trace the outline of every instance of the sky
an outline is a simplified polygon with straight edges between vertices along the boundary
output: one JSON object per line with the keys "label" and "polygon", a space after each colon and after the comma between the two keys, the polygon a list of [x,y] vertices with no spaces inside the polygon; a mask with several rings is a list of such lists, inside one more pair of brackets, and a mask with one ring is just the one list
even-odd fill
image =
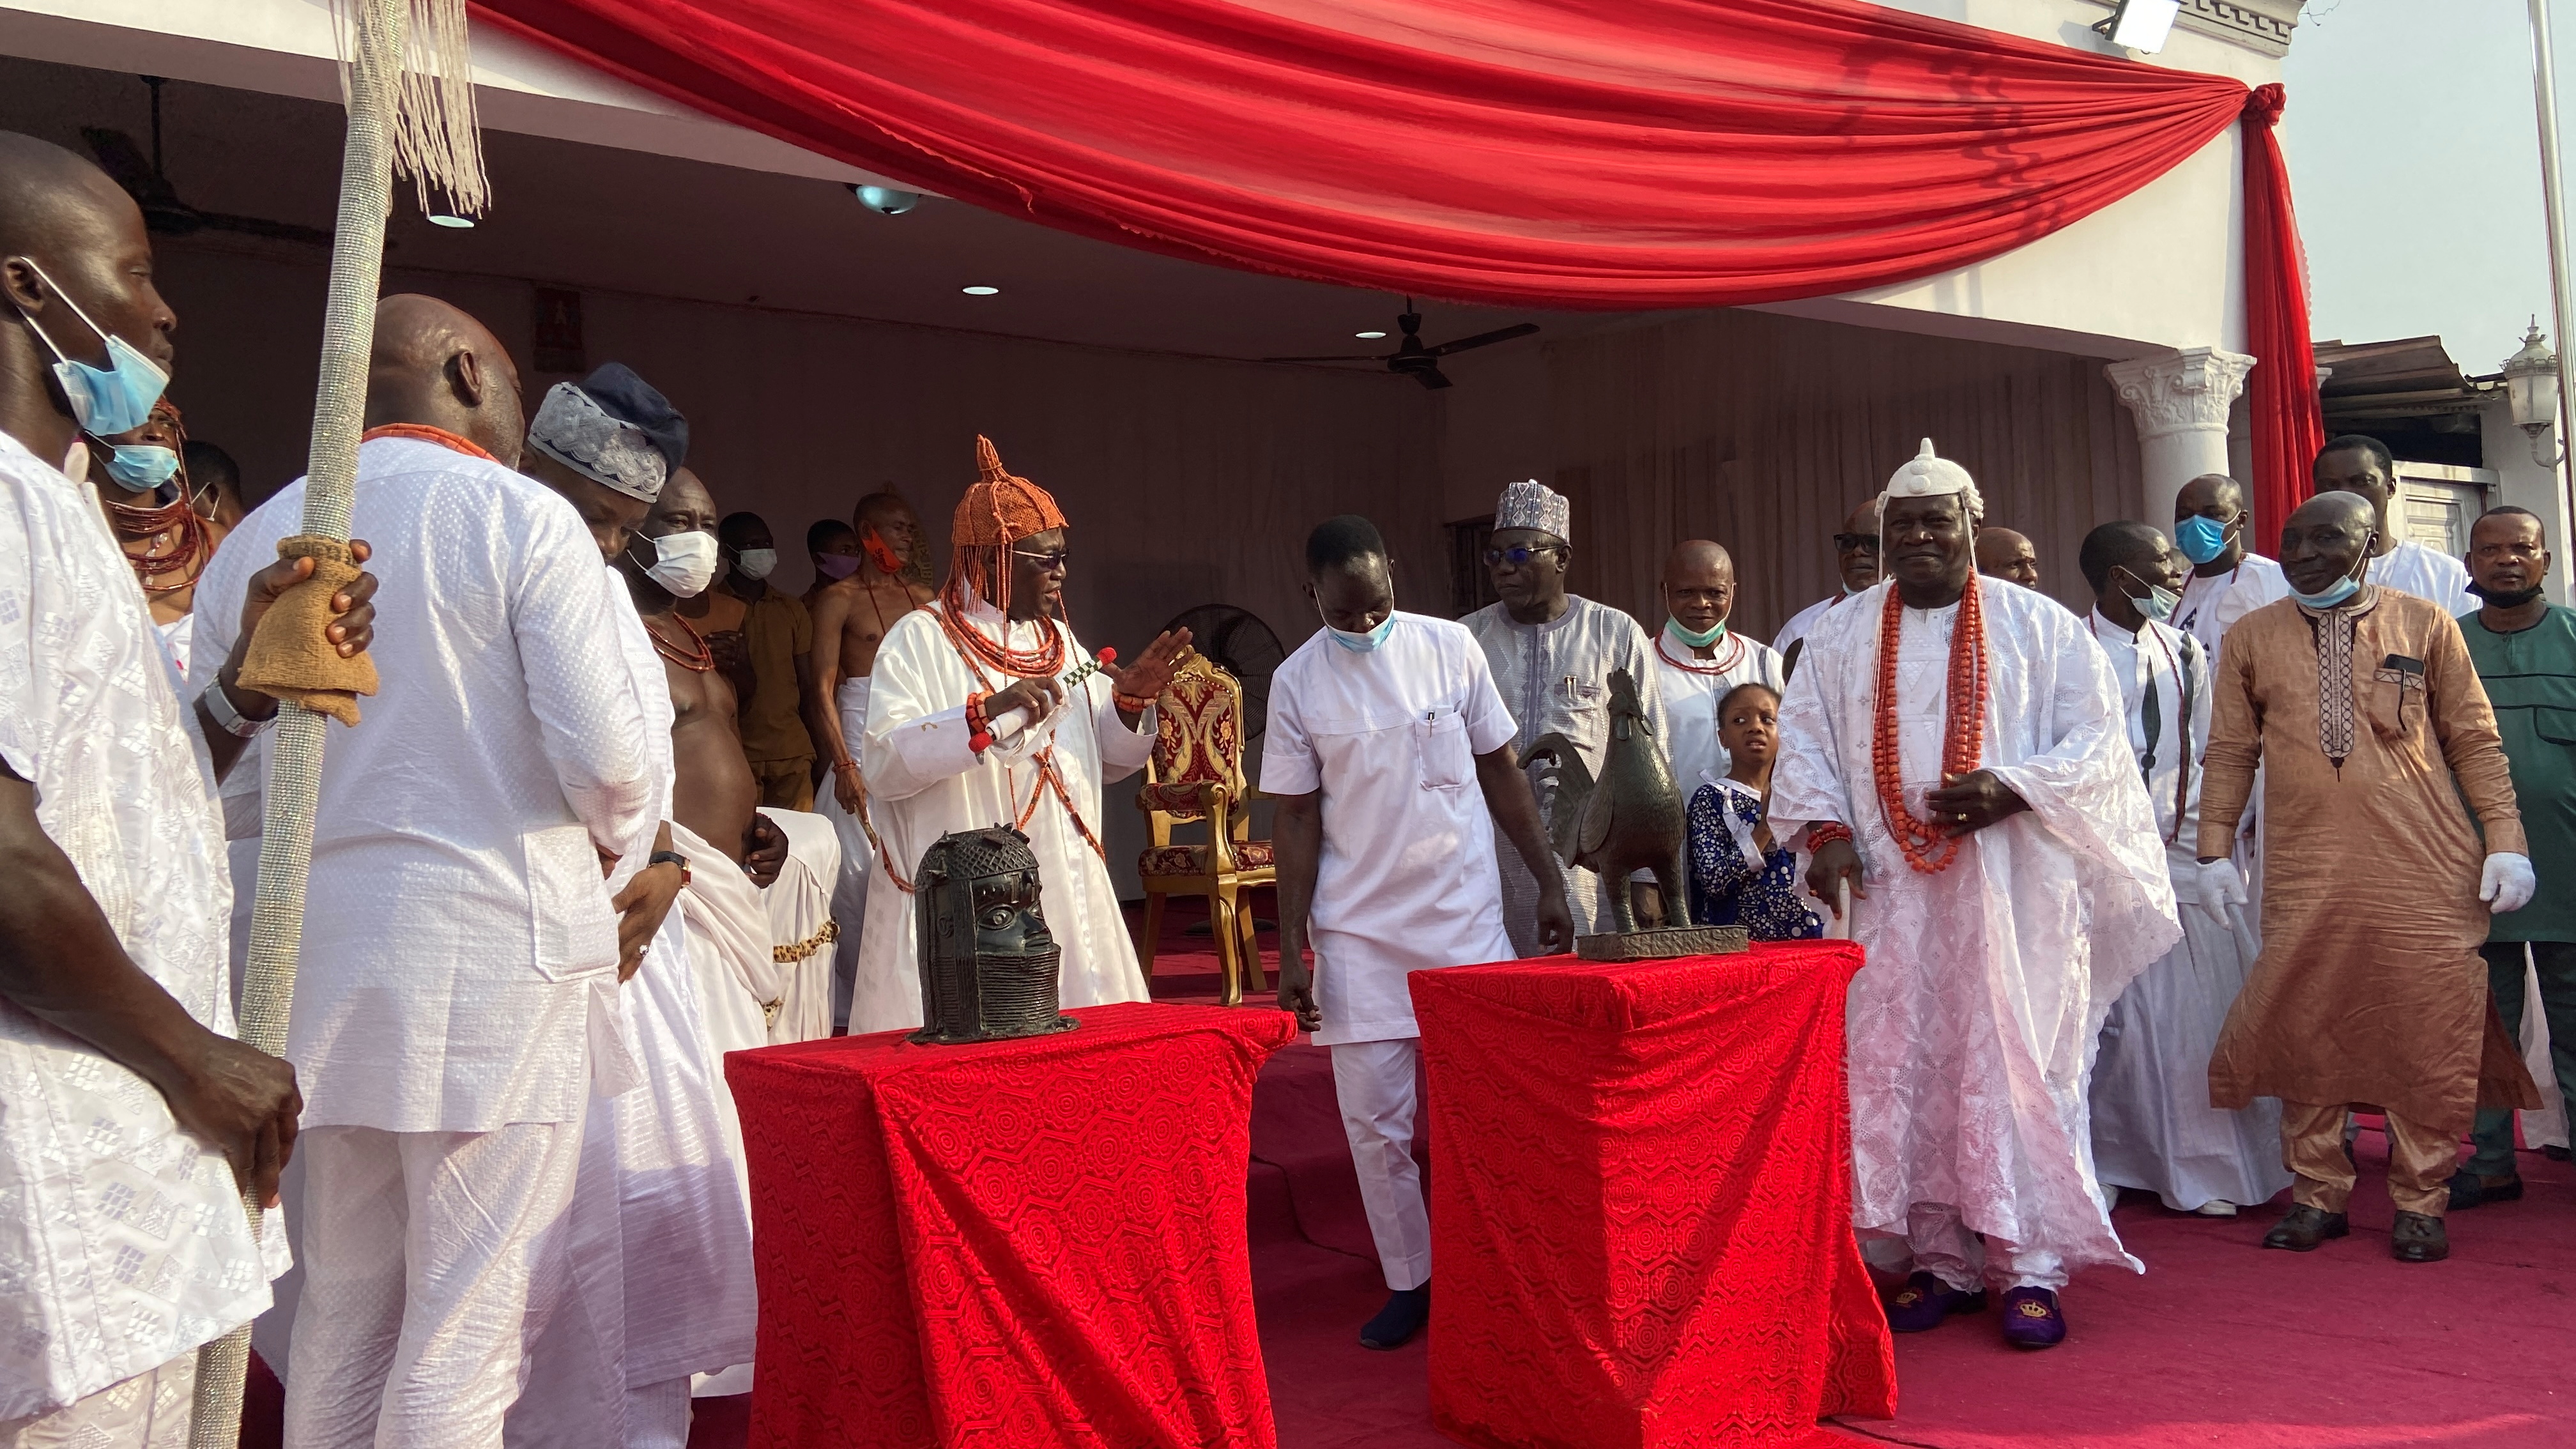
{"label": "sky", "polygon": [[[2554,348],[2526,0],[2309,0],[2283,65],[2287,104],[2282,126],[2296,214],[2311,268],[2313,336],[2356,343],[2437,334],[2466,372],[2492,374],[2515,349],[2535,312]],[[2563,171],[2576,169],[2576,97],[2576,0],[2551,0]]]}

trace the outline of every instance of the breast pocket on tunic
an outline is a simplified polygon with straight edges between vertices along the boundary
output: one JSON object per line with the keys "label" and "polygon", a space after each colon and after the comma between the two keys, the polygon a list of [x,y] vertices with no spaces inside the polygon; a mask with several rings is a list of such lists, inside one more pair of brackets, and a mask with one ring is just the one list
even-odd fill
{"label": "breast pocket on tunic", "polygon": [[1454,710],[1441,710],[1412,726],[1420,761],[1423,788],[1438,790],[1458,790],[1474,782],[1475,764],[1462,716]]}
{"label": "breast pocket on tunic", "polygon": [[2369,689],[2368,713],[2374,731],[2385,742],[2407,741],[2425,716],[2426,682],[2423,661],[2396,654],[2387,655],[2374,673]]}

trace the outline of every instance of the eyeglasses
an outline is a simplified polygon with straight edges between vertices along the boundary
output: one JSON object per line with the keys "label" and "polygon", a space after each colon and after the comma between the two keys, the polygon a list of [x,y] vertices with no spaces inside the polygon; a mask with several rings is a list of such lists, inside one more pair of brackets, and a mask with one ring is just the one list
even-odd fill
{"label": "eyeglasses", "polygon": [[1881,540],[1877,534],[1839,533],[1832,536],[1834,544],[1838,551],[1855,551],[1875,555],[1881,552]]}
{"label": "eyeglasses", "polygon": [[1535,555],[1561,550],[1562,545],[1544,544],[1532,546],[1514,546],[1507,548],[1487,548],[1483,554],[1484,561],[1489,567],[1508,563],[1514,566],[1527,565]]}
{"label": "eyeglasses", "polygon": [[1010,551],[1015,558],[1025,560],[1043,569],[1061,569],[1067,566],[1069,558],[1069,548],[1061,548],[1044,553],[1015,549]]}

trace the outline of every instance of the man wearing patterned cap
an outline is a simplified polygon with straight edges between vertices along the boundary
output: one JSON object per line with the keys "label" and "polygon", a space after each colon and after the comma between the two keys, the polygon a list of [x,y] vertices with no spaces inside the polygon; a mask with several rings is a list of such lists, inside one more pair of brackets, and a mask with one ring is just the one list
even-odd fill
{"label": "man wearing patterned cap", "polygon": [[[626,1086],[623,1059],[593,1045],[616,1040],[620,959],[642,950],[681,885],[678,866],[648,865],[659,820],[643,712],[626,663],[602,639],[613,583],[573,506],[511,466],[525,435],[517,377],[506,353],[478,322],[434,298],[392,295],[378,305],[352,527],[373,542],[388,604],[374,638],[383,681],[358,728],[335,732],[322,765],[288,1053],[306,1094],[298,1258],[306,1273],[287,1369],[286,1440],[307,1446],[499,1444],[529,1343],[557,1311],[569,1274],[563,1242],[592,1096]],[[296,481],[245,518],[202,580],[194,658],[208,670],[233,647],[242,578],[300,526],[305,484]],[[590,422],[563,435],[559,451],[621,485],[658,487],[669,457],[654,439],[666,417],[635,415],[632,439]],[[620,858],[619,896],[602,889],[601,857]]]}
{"label": "man wearing patterned cap", "polygon": [[1188,630],[1163,633],[1124,669],[1107,664],[1066,684],[1089,658],[1066,619],[1063,594],[1069,559],[1066,519],[1049,493],[1004,468],[992,443],[977,438],[979,475],[953,516],[951,571],[935,602],[895,619],[878,648],[859,753],[869,820],[879,844],[848,1019],[851,1035],[922,1025],[912,882],[927,849],[949,832],[1003,825],[1023,830],[1040,865],[1047,925],[1062,951],[1060,1001],[1068,1007],[1147,999],[1145,984],[1103,854],[1102,785],[1143,767],[1155,740],[1154,704],[1189,645]]}
{"label": "man wearing patterned cap", "polygon": [[[1610,735],[1609,674],[1624,667],[1636,684],[1659,750],[1670,739],[1648,636],[1636,620],[1624,612],[1566,592],[1572,554],[1569,501],[1533,479],[1509,484],[1501,494],[1485,559],[1500,599],[1461,620],[1480,643],[1515,726],[1514,758],[1525,758],[1533,743],[1551,731],[1564,733],[1596,777],[1602,767]],[[1496,855],[1503,885],[1505,926],[1517,954],[1537,955],[1539,885],[1515,853],[1498,837]],[[1564,885],[1578,935],[1612,929],[1608,889],[1629,889],[1627,883],[1604,883],[1590,871],[1567,865]],[[1540,786],[1542,810],[1553,808],[1553,785]],[[1654,887],[1640,884],[1639,895],[1653,898]]]}
{"label": "man wearing patterned cap", "polygon": [[1886,1305],[1892,1329],[1917,1332],[1984,1306],[1986,1284],[2004,1289],[2006,1342],[2044,1349],[2065,1336],[2057,1292],[2077,1267],[2136,1264],[2113,1231],[2092,1171],[2085,1080],[2103,1019],[2126,985],[2181,937],[2164,851],[2130,746],[2121,694],[2106,658],[2074,614],[2034,591],[1978,576],[1971,549],[1983,507],[1971,476],[1925,443],[1883,494],[1883,580],[1817,621],[1784,699],[1771,811],[1774,833],[1814,851],[1808,885],[1832,909],[1848,889],[1849,931],[1869,952],[1847,1004],[1856,1224],[1874,1261],[1912,1258],[1912,1278]]}

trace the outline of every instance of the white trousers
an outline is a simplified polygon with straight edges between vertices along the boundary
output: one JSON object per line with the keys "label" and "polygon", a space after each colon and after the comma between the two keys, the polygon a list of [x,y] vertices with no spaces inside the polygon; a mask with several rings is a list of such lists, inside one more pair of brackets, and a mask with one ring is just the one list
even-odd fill
{"label": "white trousers", "polygon": [[301,1255],[307,1274],[290,1350],[284,1438],[299,1449],[495,1449],[503,1443],[503,1417],[520,1392],[524,1358],[564,1295],[568,1277],[567,1222],[585,1136],[578,1122],[511,1125],[483,1133],[396,1133],[357,1127],[315,1127],[301,1133],[297,1151],[307,1167]]}
{"label": "white trousers", "polygon": [[1997,1238],[1982,1239],[1966,1227],[1956,1209],[1943,1204],[1917,1203],[1909,1208],[1906,1234],[1902,1238],[1864,1233],[1860,1242],[1866,1259],[1874,1265],[1891,1272],[1923,1271],[1932,1273],[1950,1288],[1974,1292],[1989,1282],[1996,1288],[2033,1287],[2061,1290],[2071,1276],[2060,1254],[2042,1251],[2024,1251]]}
{"label": "white trousers", "polygon": [[1426,1284],[1432,1271],[1428,1218],[1417,1163],[1412,1154],[1417,1099],[1416,1088],[1417,1040],[1409,1038],[1335,1045],[1330,1048],[1337,1096],[1371,1230],[1389,1290],[1404,1291]]}
{"label": "white trousers", "polygon": [[185,1449],[190,1442],[191,1410],[198,1354],[192,1349],[153,1370],[102,1389],[47,1415],[0,1424],[0,1449]]}

